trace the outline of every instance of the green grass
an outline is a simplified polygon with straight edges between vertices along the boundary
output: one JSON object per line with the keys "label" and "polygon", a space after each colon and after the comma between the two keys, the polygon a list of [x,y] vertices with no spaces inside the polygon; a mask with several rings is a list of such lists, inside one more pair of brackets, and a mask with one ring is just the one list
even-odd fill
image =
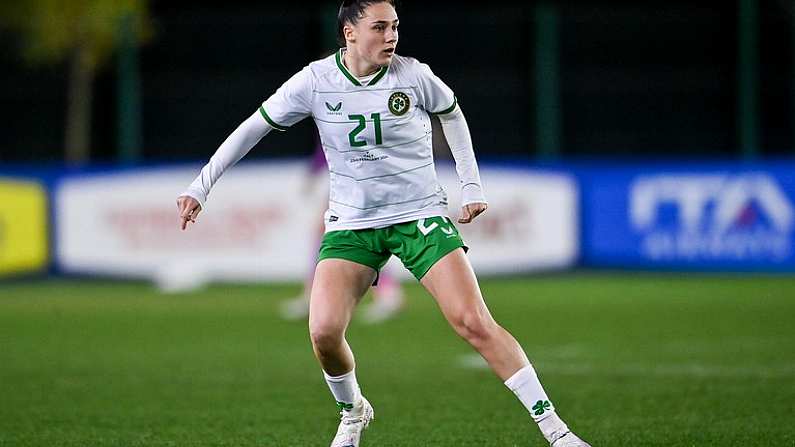
{"label": "green grass", "polygon": [[[188,295],[162,296],[146,284],[79,281],[0,283],[0,446],[326,446],[336,426],[336,408],[311,352],[305,324],[281,321],[277,316],[279,299],[296,294],[298,286],[219,286]],[[794,446],[795,437],[795,277],[740,278],[709,276],[579,274],[525,279],[483,281],[482,286],[493,314],[524,345],[558,410],[571,427],[596,446]],[[348,336],[357,355],[359,379],[378,416],[363,437],[366,446],[545,446],[523,407],[493,374],[472,361],[470,348],[453,334],[425,292],[411,284],[407,311],[395,320],[375,327],[354,322]]]}

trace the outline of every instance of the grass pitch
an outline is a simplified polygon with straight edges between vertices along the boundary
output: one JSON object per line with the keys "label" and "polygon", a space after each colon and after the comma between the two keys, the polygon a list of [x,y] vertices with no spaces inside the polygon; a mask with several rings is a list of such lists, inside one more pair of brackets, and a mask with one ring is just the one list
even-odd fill
{"label": "grass pitch", "polygon": [[[279,300],[296,294],[298,286],[217,286],[199,293],[165,297],[146,284],[79,281],[0,283],[0,446],[327,446],[337,424],[336,408],[312,354],[305,324],[281,321],[277,315]],[[595,446],[794,446],[795,437],[795,278],[777,277],[751,278],[706,276],[579,274],[481,282],[493,315],[525,346],[559,412],[572,428]],[[517,400],[448,327],[432,301],[419,286],[408,285],[408,309],[397,319],[374,327],[354,322],[347,335],[357,355],[359,380],[376,410],[376,419],[364,435],[362,446],[544,446],[544,441]]]}

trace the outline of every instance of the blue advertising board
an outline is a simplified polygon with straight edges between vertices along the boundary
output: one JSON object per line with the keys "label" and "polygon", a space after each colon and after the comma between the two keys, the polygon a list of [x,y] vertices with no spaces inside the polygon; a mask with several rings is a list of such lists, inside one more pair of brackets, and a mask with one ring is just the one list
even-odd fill
{"label": "blue advertising board", "polygon": [[751,164],[723,164],[592,166],[580,170],[582,206],[582,236],[581,261],[588,266],[627,268],[647,268],[726,271],[795,271],[795,161],[777,163]]}

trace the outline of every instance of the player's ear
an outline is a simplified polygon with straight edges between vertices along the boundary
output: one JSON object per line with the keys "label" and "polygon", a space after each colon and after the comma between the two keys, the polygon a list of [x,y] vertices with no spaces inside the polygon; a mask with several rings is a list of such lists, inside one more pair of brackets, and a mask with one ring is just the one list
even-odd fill
{"label": "player's ear", "polygon": [[350,23],[346,23],[343,27],[343,35],[345,38],[346,42],[350,41],[351,42],[355,42],[356,40],[355,41],[356,36],[355,29]]}

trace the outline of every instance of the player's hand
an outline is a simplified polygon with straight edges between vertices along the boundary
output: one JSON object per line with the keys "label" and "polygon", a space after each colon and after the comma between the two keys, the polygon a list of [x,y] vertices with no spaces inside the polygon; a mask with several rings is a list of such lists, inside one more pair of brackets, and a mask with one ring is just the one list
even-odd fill
{"label": "player's hand", "polygon": [[179,214],[181,230],[185,230],[189,221],[195,223],[196,218],[201,211],[201,206],[199,202],[192,197],[186,195],[178,196],[177,205]]}
{"label": "player's hand", "polygon": [[469,223],[476,217],[484,212],[487,208],[487,203],[470,203],[462,207],[461,215],[458,220],[458,223],[464,224]]}

